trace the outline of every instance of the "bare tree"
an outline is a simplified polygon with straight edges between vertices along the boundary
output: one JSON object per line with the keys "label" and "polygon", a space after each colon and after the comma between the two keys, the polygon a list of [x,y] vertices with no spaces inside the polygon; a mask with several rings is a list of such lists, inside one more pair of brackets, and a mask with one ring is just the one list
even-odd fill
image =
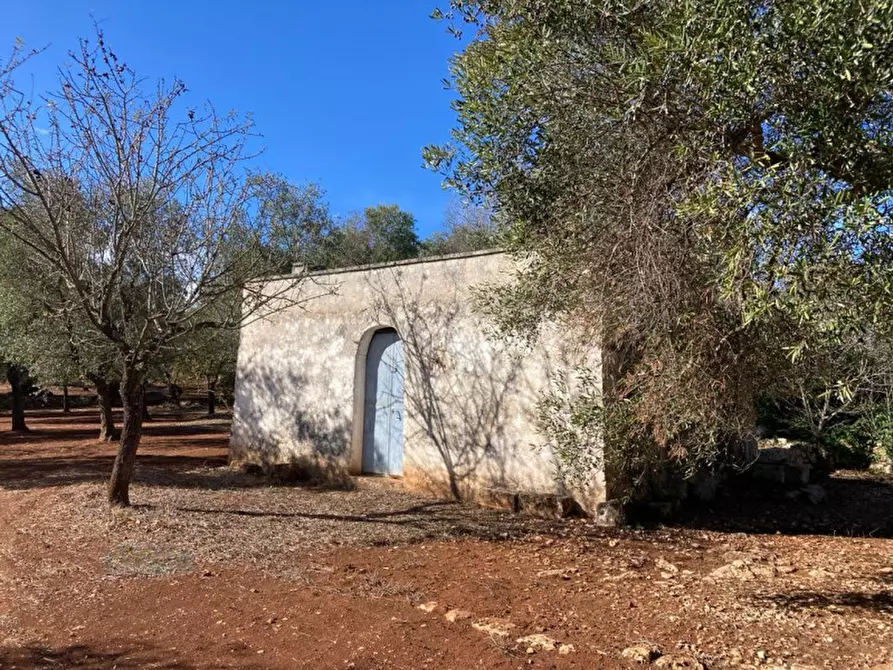
{"label": "bare tree", "polygon": [[60,90],[36,102],[17,92],[8,68],[0,88],[0,205],[10,216],[1,224],[30,251],[31,261],[62,288],[53,309],[60,314],[77,312],[84,327],[83,339],[105,340],[116,351],[124,413],[119,450],[107,490],[110,504],[126,506],[142,427],[147,370],[193,332],[217,328],[234,328],[271,310],[291,304],[287,298],[298,279],[268,283],[271,259],[265,244],[268,224],[253,205],[245,167],[252,131],[251,121],[231,114],[219,116],[209,104],[198,110],[185,106],[186,85],[177,80],[150,87],[108,48],[99,29],[95,41],[82,40],[79,50],[70,54],[70,66],[59,70]]}

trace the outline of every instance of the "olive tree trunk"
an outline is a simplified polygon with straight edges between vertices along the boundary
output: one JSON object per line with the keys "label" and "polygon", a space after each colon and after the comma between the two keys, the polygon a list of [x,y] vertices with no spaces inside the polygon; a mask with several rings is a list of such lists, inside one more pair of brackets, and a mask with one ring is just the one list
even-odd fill
{"label": "olive tree trunk", "polygon": [[62,386],[62,412],[66,414],[71,412],[69,392],[68,384],[64,383]]}
{"label": "olive tree trunk", "polygon": [[148,405],[146,401],[146,391],[148,387],[148,383],[144,381],[142,385],[142,396],[143,400],[141,408],[141,412],[142,422],[152,421],[152,417],[149,412]]}
{"label": "olive tree trunk", "polygon": [[11,429],[14,431],[27,431],[24,408],[24,392],[23,387],[27,374],[24,366],[14,365],[7,365],[7,380],[11,387],[12,421]]}
{"label": "olive tree trunk", "polygon": [[207,404],[208,416],[216,416],[216,394],[217,378],[211,378],[209,377],[207,381]]}
{"label": "olive tree trunk", "polygon": [[99,441],[110,442],[119,440],[119,434],[115,425],[112,410],[114,391],[113,385],[103,378],[92,378],[90,379],[96,388],[97,394],[97,401],[100,411],[100,428]]}
{"label": "olive tree trunk", "polygon": [[132,371],[125,371],[124,378],[121,383],[121,394],[123,405],[123,421],[119,448],[108,486],[108,499],[111,506],[129,507],[129,488],[133,475],[138,447],[140,442],[145,404],[145,387],[139,373]]}

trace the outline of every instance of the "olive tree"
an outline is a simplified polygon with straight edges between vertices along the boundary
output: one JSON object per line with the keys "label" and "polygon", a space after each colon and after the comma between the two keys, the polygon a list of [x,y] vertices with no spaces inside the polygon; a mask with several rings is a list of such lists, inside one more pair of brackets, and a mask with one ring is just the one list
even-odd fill
{"label": "olive tree", "polygon": [[398,261],[418,257],[422,249],[415,227],[416,223],[415,218],[411,213],[401,210],[397,205],[377,205],[365,208],[361,214],[352,215],[340,226],[333,231],[330,242],[332,250],[328,259],[330,267],[340,267]]}
{"label": "olive tree", "polygon": [[15,432],[23,432],[28,431],[25,414],[25,388],[29,381],[28,368],[18,363],[6,362],[0,364],[5,378],[10,387],[11,430]]}
{"label": "olive tree", "polygon": [[893,291],[893,237],[889,235],[893,171],[893,5],[889,2],[779,2],[772,0],[671,1],[605,0],[454,0],[437,15],[451,20],[454,31],[472,29],[476,36],[452,62],[458,121],[452,145],[428,148],[427,159],[461,193],[491,203],[508,224],[505,241],[525,262],[514,288],[498,297],[495,313],[506,326],[533,329],[546,318],[558,318],[589,331],[603,345],[612,377],[605,389],[605,413],[626,431],[621,441],[635,450],[648,443],[681,460],[712,461],[730,435],[746,435],[752,427],[754,398],[785,378],[795,360],[827,342],[845,342],[853,330],[886,329]]}
{"label": "olive tree", "polygon": [[230,392],[235,378],[237,355],[239,341],[238,332],[231,329],[200,330],[192,334],[178,350],[173,366],[178,377],[201,381],[205,384],[207,401],[207,414],[214,417],[217,409],[218,393],[223,383]]}
{"label": "olive tree", "polygon": [[293,184],[279,174],[263,173],[251,176],[252,201],[256,202],[257,217],[264,221],[269,233],[266,243],[272,256],[279,259],[277,270],[284,275],[291,272],[294,265],[304,265],[311,270],[318,270],[331,266],[338,242],[340,230],[326,203],[324,190],[317,183]]}
{"label": "olive tree", "polygon": [[252,123],[233,114],[219,115],[210,105],[194,108],[186,106],[186,86],[178,80],[148,84],[119,59],[98,30],[94,41],[83,40],[67,66],[59,70],[59,89],[36,101],[17,91],[11,72],[5,74],[0,115],[0,206],[8,215],[1,225],[28,250],[29,259],[60,292],[49,299],[48,309],[57,314],[74,314],[86,340],[103,340],[114,350],[124,411],[119,449],[109,483],[108,498],[111,505],[126,505],[142,429],[145,383],[148,370],[192,333],[208,329],[235,328],[269,310],[286,306],[297,278],[271,283],[263,279],[274,267],[264,243],[270,230],[253,205],[245,161],[251,156]]}
{"label": "olive tree", "polygon": [[461,202],[452,202],[446,209],[444,220],[444,230],[436,232],[422,243],[424,255],[440,255],[465,253],[497,248],[501,246],[499,227],[489,208]]}
{"label": "olive tree", "polygon": [[65,302],[65,294],[56,281],[51,281],[32,260],[28,248],[3,229],[0,233],[0,254],[5,260],[0,266],[0,335],[7,357],[27,364],[29,371],[43,383],[55,383],[63,385],[63,410],[66,406],[65,385],[78,380],[86,381],[96,389],[100,416],[99,440],[115,441],[118,436],[112,413],[112,401],[115,394],[112,379],[117,379],[115,350],[104,337],[96,336],[84,322],[84,316],[77,310],[58,311],[58,306]]}

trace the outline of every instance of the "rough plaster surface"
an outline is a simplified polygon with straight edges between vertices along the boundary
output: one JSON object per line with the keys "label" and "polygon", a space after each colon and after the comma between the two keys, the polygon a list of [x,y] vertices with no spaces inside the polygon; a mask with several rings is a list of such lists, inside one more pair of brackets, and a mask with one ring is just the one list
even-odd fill
{"label": "rough plaster surface", "polygon": [[557,475],[556,460],[536,428],[537,402],[557,371],[579,363],[599,367],[599,352],[590,344],[573,344],[555,328],[547,328],[534,347],[520,348],[487,337],[491,326],[473,307],[473,292],[508,280],[511,260],[503,254],[490,253],[438,259],[314,275],[293,290],[295,296],[332,292],[244,327],[239,350],[231,460],[276,463],[310,459],[361,474],[365,351],[375,330],[393,326],[403,339],[405,360],[404,481],[409,486],[438,493],[510,503],[515,494],[573,495],[589,511],[604,497],[603,477],[598,473],[585,491],[568,491]]}

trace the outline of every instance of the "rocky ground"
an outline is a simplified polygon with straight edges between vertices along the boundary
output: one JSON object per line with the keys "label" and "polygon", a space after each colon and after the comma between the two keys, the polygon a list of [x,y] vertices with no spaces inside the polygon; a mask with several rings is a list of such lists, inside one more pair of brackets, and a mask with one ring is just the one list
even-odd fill
{"label": "rocky ground", "polygon": [[354,491],[269,486],[263,479],[225,469],[228,423],[195,417],[157,417],[147,429],[130,510],[109,513],[103,501],[103,480],[109,469],[114,448],[93,442],[96,416],[82,409],[69,418],[53,411],[34,418],[30,435],[0,434],[0,668],[588,668],[893,668],[893,621],[893,548],[890,544],[893,485],[887,479],[842,473],[823,484],[826,498],[818,504],[732,489],[713,506],[696,509],[676,527],[604,530],[581,520],[539,520],[416,496],[382,480],[362,480]]}

